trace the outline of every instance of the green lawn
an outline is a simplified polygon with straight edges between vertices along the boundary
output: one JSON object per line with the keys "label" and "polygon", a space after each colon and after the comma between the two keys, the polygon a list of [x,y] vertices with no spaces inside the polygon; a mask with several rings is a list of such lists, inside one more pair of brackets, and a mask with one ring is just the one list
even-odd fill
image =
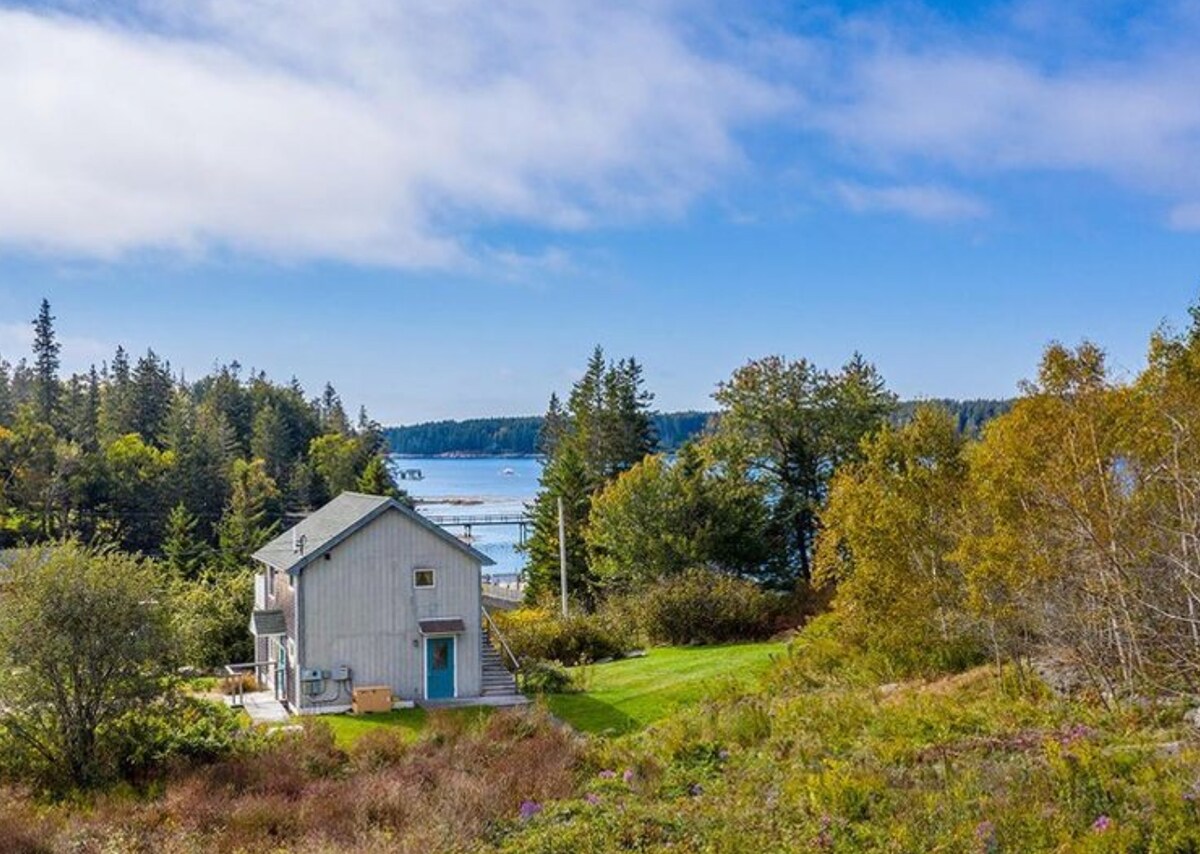
{"label": "green lawn", "polygon": [[[428,724],[430,714],[422,708],[412,708],[380,713],[360,715],[345,714],[323,715],[319,719],[330,726],[338,746],[345,748],[352,746],[361,736],[375,729],[386,728],[400,732],[407,740],[415,740]],[[484,707],[470,707],[441,710],[438,714],[471,718],[472,722],[487,715],[492,709]]]}
{"label": "green lawn", "polygon": [[700,647],[667,647],[651,649],[645,657],[629,659],[588,667],[583,675],[586,691],[581,693],[550,695],[547,699],[551,712],[577,729],[593,733],[625,733],[642,727],[666,715],[675,706],[703,697],[717,681],[737,679],[749,682],[765,672],[773,656],[782,655],[787,643],[774,642]]}

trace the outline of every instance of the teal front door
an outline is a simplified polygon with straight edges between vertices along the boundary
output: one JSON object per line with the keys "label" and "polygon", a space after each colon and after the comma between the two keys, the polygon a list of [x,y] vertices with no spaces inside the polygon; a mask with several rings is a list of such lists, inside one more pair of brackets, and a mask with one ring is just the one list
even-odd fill
{"label": "teal front door", "polygon": [[426,698],[431,699],[450,699],[455,697],[455,637],[431,637],[426,640]]}

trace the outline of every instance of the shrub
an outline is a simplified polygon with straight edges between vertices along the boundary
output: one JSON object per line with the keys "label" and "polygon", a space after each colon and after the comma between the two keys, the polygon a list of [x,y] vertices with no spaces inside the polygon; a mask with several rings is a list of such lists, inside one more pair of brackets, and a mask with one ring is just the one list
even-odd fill
{"label": "shrub", "polygon": [[765,638],[772,634],[778,603],[775,597],[765,592],[752,582],[722,573],[697,568],[689,570],[677,576],[661,580],[647,588],[636,600],[642,629],[652,641],[674,644],[705,644]]}
{"label": "shrub", "polygon": [[352,747],[350,753],[355,770],[359,772],[376,771],[400,765],[408,754],[410,746],[408,741],[402,733],[392,729],[382,727],[362,733]]}
{"label": "shrub", "polygon": [[495,614],[495,618],[510,647],[523,664],[536,660],[555,661],[567,666],[621,656],[633,648],[636,642],[634,634],[626,622],[620,619],[615,611],[604,610],[594,613],[575,612],[564,618],[554,612],[540,608],[524,608],[516,611]]}
{"label": "shrub", "polygon": [[175,644],[169,600],[156,565],[137,557],[92,549],[70,542],[50,547],[21,551],[5,572],[3,593],[0,597],[0,729],[9,746],[4,759],[14,761],[20,774],[53,788],[87,787],[103,781],[109,769],[104,767],[105,729],[167,693]]}
{"label": "shrub", "polygon": [[233,752],[243,732],[242,724],[233,710],[209,701],[190,697],[178,697],[165,700],[128,713],[103,732],[105,745],[112,765],[122,779],[137,780],[164,770],[167,766],[211,761]]}
{"label": "shrub", "polygon": [[252,640],[246,629],[254,599],[254,573],[248,569],[206,571],[196,580],[177,580],[175,587],[175,617],[186,663],[199,667],[212,668],[253,659],[254,651]]}
{"label": "shrub", "polygon": [[574,690],[575,686],[571,676],[565,668],[554,662],[534,660],[523,666],[523,689],[535,694],[564,693]]}
{"label": "shrub", "polygon": [[253,672],[241,672],[234,675],[221,678],[219,685],[221,693],[225,695],[230,695],[238,693],[239,687],[242,692],[254,692],[259,690],[261,686]]}

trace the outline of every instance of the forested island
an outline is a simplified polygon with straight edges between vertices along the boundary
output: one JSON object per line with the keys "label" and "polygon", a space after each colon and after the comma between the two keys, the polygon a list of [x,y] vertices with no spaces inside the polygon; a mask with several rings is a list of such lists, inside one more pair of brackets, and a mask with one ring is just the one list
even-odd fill
{"label": "forested island", "polygon": [[[538,438],[542,423],[541,416],[519,416],[437,421],[383,428],[383,434],[391,453],[412,456],[529,456],[539,454]],[[686,442],[702,433],[716,413],[690,410],[677,412],[655,412],[651,416],[659,450],[676,451]],[[1012,401],[987,399],[965,400],[939,399],[928,401],[948,410],[956,421],[961,432],[976,435],[986,422],[1008,410]],[[921,401],[909,401],[898,403],[893,416],[898,424],[910,418]]]}

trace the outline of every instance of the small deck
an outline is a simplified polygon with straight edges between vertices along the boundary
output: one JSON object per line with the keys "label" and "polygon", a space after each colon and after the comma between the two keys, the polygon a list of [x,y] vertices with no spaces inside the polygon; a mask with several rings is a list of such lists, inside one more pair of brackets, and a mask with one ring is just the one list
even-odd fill
{"label": "small deck", "polygon": [[256,691],[228,697],[226,701],[232,708],[243,708],[254,724],[264,724],[271,725],[286,724],[291,720],[291,716],[280,701],[276,699],[272,691]]}

